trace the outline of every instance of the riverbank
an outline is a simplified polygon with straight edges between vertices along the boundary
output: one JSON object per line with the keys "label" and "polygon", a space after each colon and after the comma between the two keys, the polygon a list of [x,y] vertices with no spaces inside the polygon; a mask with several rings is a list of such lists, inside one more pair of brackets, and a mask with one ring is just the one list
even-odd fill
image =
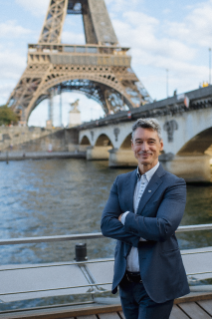
{"label": "riverbank", "polygon": [[27,152],[21,151],[17,152],[13,151],[15,152],[1,152],[0,155],[0,161],[12,161],[19,160],[38,159],[60,159],[58,158],[65,159],[72,158],[81,159],[85,159],[86,157],[86,152]]}

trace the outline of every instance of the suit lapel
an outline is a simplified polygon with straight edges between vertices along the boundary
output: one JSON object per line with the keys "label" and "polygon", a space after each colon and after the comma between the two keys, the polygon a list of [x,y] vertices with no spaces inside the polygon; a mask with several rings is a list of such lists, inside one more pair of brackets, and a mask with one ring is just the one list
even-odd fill
{"label": "suit lapel", "polygon": [[161,175],[162,177],[165,173],[165,171],[163,168],[161,164],[160,165],[157,170],[152,177],[145,190],[138,205],[137,214],[142,214],[142,211],[145,206],[149,200],[150,200],[154,193],[158,188],[162,182]]}
{"label": "suit lapel", "polygon": [[128,191],[130,203],[130,211],[134,212],[134,192],[137,181],[137,169],[133,171],[131,175],[129,180],[127,181],[129,182],[128,187]]}

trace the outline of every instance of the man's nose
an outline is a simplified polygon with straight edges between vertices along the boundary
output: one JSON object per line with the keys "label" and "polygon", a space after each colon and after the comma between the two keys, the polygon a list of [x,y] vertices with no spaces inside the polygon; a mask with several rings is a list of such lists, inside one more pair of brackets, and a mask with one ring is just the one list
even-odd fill
{"label": "man's nose", "polygon": [[148,143],[147,142],[143,142],[142,145],[142,149],[143,151],[147,151],[148,149]]}

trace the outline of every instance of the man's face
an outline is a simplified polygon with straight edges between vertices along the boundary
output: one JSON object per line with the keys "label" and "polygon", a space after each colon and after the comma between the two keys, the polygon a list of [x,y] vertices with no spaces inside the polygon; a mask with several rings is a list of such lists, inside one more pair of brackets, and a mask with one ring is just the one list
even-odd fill
{"label": "man's face", "polygon": [[159,139],[157,132],[152,129],[148,128],[142,128],[140,127],[135,130],[134,134],[133,139],[131,142],[131,146],[134,153],[135,158],[138,160],[139,167],[142,166],[147,166],[149,170],[150,169],[156,165],[158,161],[158,157],[160,153],[160,152],[163,148],[163,141]]}

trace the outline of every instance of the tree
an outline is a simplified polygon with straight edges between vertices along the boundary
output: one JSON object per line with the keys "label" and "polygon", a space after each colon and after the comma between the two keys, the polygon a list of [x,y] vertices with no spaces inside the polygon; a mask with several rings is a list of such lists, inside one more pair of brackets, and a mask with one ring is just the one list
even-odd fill
{"label": "tree", "polygon": [[14,111],[6,105],[2,105],[1,107],[0,105],[0,125],[5,125],[16,124],[18,121],[18,117],[16,113],[14,113]]}

